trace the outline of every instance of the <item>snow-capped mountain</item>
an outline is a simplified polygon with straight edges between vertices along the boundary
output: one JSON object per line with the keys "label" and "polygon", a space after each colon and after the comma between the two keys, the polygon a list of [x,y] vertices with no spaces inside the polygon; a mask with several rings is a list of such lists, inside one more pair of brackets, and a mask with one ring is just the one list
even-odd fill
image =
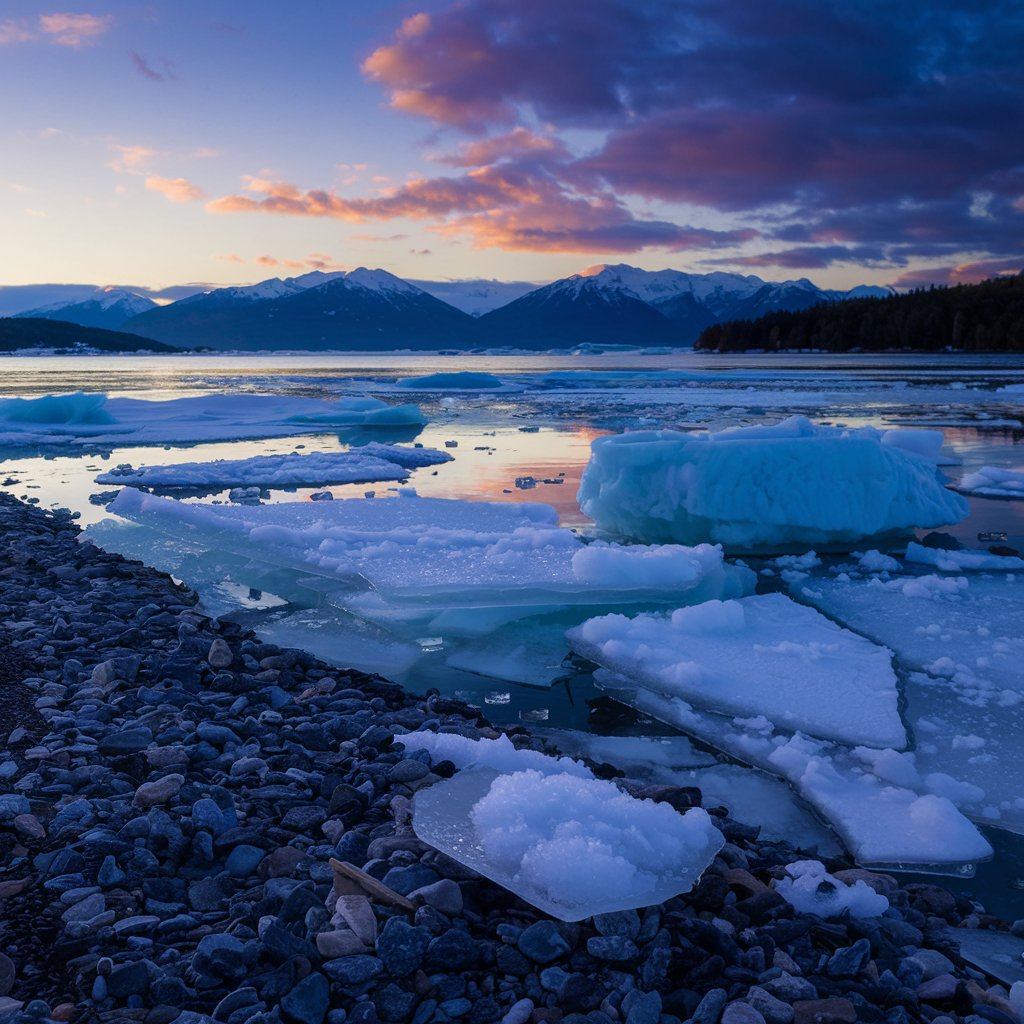
{"label": "snow-capped mountain", "polygon": [[507,304],[538,287],[537,282],[503,281],[481,279],[471,280],[436,281],[414,280],[410,282],[435,297],[475,317],[482,315]]}
{"label": "snow-capped mountain", "polygon": [[276,278],[247,287],[217,289],[146,313],[131,321],[131,330],[144,336],[183,346],[205,346],[217,349],[305,349],[309,350],[427,348],[470,345],[472,341],[472,318],[385,270],[360,268],[351,271],[326,274],[319,272],[283,280]]}
{"label": "snow-capped mountain", "polygon": [[106,287],[97,289],[91,294],[82,299],[55,302],[18,313],[18,317],[35,318],[65,321],[79,325],[114,330],[121,328],[129,319],[156,307],[156,302],[145,296],[122,288]]}
{"label": "snow-capped mountain", "polygon": [[[796,310],[847,297],[847,293],[822,290],[806,279],[769,283],[756,276],[721,272],[693,274],[675,270],[648,271],[624,264],[595,266],[540,288],[480,318],[489,333],[487,344],[530,344],[569,345],[587,342],[690,345],[705,327],[718,322],[752,318],[774,310]],[[884,289],[854,289],[859,296],[867,292],[886,294]]]}

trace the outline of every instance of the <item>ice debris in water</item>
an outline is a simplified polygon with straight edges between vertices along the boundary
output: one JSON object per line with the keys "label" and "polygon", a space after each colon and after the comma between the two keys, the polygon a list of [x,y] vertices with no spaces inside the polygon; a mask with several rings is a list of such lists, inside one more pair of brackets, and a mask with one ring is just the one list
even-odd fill
{"label": "ice debris in water", "polygon": [[852,917],[863,918],[880,916],[889,908],[889,902],[885,896],[877,893],[861,879],[849,885],[829,874],[822,863],[811,859],[792,863],[786,866],[787,877],[779,880],[776,886],[776,892],[799,913],[813,914],[823,918],[837,917],[847,911]]}
{"label": "ice debris in water", "polygon": [[[885,431],[816,426],[804,417],[795,416],[775,425],[726,429],[717,433],[691,434],[668,430],[633,432],[596,438],[579,490],[580,507],[604,531],[648,542],[718,542],[735,551],[803,544],[849,545],[871,537],[958,522],[968,514],[966,499],[946,489],[938,478],[935,456],[941,443],[941,432],[921,431]],[[925,444],[923,434],[938,436]]]}
{"label": "ice debris in water", "polygon": [[279,437],[328,431],[336,427],[388,428],[397,427],[422,427],[427,421],[417,405],[391,405],[371,397],[343,397],[333,401],[280,395],[212,394],[161,401],[80,393],[0,401],[0,443],[49,445],[98,443],[167,444]]}
{"label": "ice debris in water", "polygon": [[402,378],[396,381],[396,386],[404,389],[416,391],[443,391],[447,392],[472,391],[520,390],[518,386],[508,385],[501,378],[486,372],[463,371],[459,372],[440,372],[423,376]]}
{"label": "ice debris in water", "polygon": [[527,770],[574,775],[581,778],[592,778],[592,773],[583,764],[568,757],[554,758],[532,750],[515,748],[508,736],[503,734],[494,739],[472,738],[455,733],[418,731],[395,737],[397,742],[402,744],[409,755],[426,750],[433,762],[450,761],[459,769],[476,768],[488,768],[500,772],[519,772]]}
{"label": "ice debris in water", "polygon": [[965,493],[983,496],[1006,498],[1024,498],[1024,470],[1015,470],[989,466],[985,466],[964,476],[958,484],[958,489]]}
{"label": "ice debris in water", "polygon": [[642,614],[632,618],[615,614],[592,619],[567,634],[577,652],[646,688],[721,713],[752,717],[764,714],[781,727],[843,742],[902,747],[907,739],[898,711],[897,683],[888,650],[835,625],[817,611],[777,593],[721,602],[713,600],[666,614]]}
{"label": "ice debris in water", "polygon": [[983,571],[1015,571],[1024,569],[1024,559],[1016,556],[1000,555],[985,551],[961,550],[949,550],[927,547],[912,542],[907,545],[905,558],[907,562],[933,566],[944,572]]}
{"label": "ice debris in water", "polygon": [[[238,460],[218,460],[137,467],[121,465],[96,477],[96,483],[138,485],[148,487],[175,487],[184,488],[248,486],[281,487],[326,484],[337,484],[406,479],[410,470],[402,463],[357,449],[352,451],[257,456]],[[428,465],[431,448],[417,451],[415,464]],[[438,462],[446,461],[441,452],[436,452]]]}

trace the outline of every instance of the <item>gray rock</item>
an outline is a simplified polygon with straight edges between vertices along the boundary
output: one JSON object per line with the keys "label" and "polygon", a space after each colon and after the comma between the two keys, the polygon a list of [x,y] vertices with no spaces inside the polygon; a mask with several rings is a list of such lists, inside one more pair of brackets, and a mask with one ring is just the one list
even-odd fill
{"label": "gray rock", "polygon": [[779,977],[762,983],[762,988],[778,999],[791,1004],[797,1001],[815,1000],[819,997],[816,988],[805,978],[797,977],[784,973]]}
{"label": "gray rock", "polygon": [[954,965],[952,961],[938,950],[923,948],[918,950],[907,958],[922,966],[922,980],[929,980],[943,974],[951,973],[954,969]]}
{"label": "gray rock", "polygon": [[530,998],[523,998],[514,1003],[501,1019],[501,1024],[526,1024],[531,1018],[535,1003]]}
{"label": "gray rock", "polygon": [[136,789],[132,803],[134,807],[141,809],[147,809],[167,802],[177,795],[184,784],[185,780],[184,776],[178,773],[171,773],[152,782],[144,783]]}
{"label": "gray rock", "polygon": [[418,889],[408,894],[410,899],[414,901],[420,900],[425,904],[449,916],[458,916],[463,910],[463,899],[462,892],[457,883],[450,879],[442,879],[436,882]]}
{"label": "gray rock", "polygon": [[628,993],[622,1007],[626,1011],[625,1024],[659,1024],[662,1008],[662,998],[658,992],[643,993],[637,990]]}
{"label": "gray rock", "polygon": [[765,1019],[753,1006],[748,1003],[740,1001],[734,1001],[726,1006],[721,1016],[721,1024],[766,1024]]}
{"label": "gray rock", "polygon": [[392,766],[388,773],[390,780],[397,783],[407,783],[417,781],[430,773],[430,767],[417,759],[405,759]]}
{"label": "gray rock", "polygon": [[379,958],[365,954],[356,954],[330,960],[323,965],[323,970],[332,980],[344,985],[355,986],[361,986],[383,973],[384,966]]}
{"label": "gray rock", "polygon": [[215,669],[225,669],[230,667],[234,660],[234,656],[229,645],[222,637],[216,637],[211,644],[207,656],[208,663]]}
{"label": "gray rock", "polygon": [[587,940],[587,950],[590,955],[598,959],[613,961],[624,961],[633,959],[638,957],[640,952],[635,943],[630,939],[622,935],[610,935],[606,936],[593,936]]}
{"label": "gray rock", "polygon": [[636,939],[640,930],[640,917],[634,909],[603,914],[595,915],[593,921],[595,930],[602,936],[623,936],[629,939]]}
{"label": "gray rock", "polygon": [[400,918],[390,918],[381,931],[376,943],[376,952],[389,974],[396,978],[410,974],[419,968],[432,937],[430,931],[423,927],[412,926]]}
{"label": "gray rock", "polygon": [[306,976],[285,995],[280,1004],[282,1015],[294,1024],[322,1024],[330,1003],[330,989],[326,978],[321,973],[313,972]]}
{"label": "gray rock", "polygon": [[867,938],[861,938],[850,946],[837,949],[827,963],[826,972],[831,978],[856,978],[870,958],[871,949],[870,942]]}
{"label": "gray rock", "polygon": [[746,1001],[757,1010],[768,1024],[792,1024],[794,1017],[794,1012],[791,1005],[775,997],[765,989],[756,985],[747,990]]}
{"label": "gray rock", "polygon": [[697,1006],[691,1018],[693,1024],[718,1024],[727,999],[727,993],[725,989],[715,988],[706,993]]}
{"label": "gray rock", "polygon": [[559,931],[555,923],[549,920],[542,920],[530,925],[520,934],[517,944],[520,951],[531,960],[540,964],[549,964],[571,952],[571,947]]}

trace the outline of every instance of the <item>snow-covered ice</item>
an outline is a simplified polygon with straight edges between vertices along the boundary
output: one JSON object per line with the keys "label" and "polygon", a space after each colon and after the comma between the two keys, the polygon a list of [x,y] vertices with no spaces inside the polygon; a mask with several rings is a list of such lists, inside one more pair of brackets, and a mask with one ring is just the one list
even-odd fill
{"label": "snow-covered ice", "polygon": [[911,541],[907,546],[905,557],[907,562],[934,567],[944,572],[982,571],[993,572],[1014,571],[1024,569],[1024,559],[1016,556],[998,555],[987,551],[965,550],[949,550],[924,546]]}
{"label": "snow-covered ice", "polygon": [[459,769],[485,768],[504,773],[520,772],[530,770],[546,774],[568,774],[583,778],[593,778],[592,772],[580,762],[568,757],[551,757],[531,749],[517,749],[507,735],[503,734],[494,739],[464,736],[458,733],[423,730],[396,736],[396,742],[402,744],[409,756],[419,751],[427,751],[433,763],[448,760]]}
{"label": "snow-covered ice", "polygon": [[515,391],[521,390],[518,386],[508,384],[498,376],[484,372],[462,371],[460,372],[441,372],[423,376],[402,378],[396,382],[396,386],[407,390],[423,392],[441,391],[447,393],[474,392]]}
{"label": "snow-covered ice", "polygon": [[591,619],[568,633],[573,647],[589,659],[658,693],[678,697],[701,708],[744,717],[766,716],[781,728],[853,744],[902,747],[907,739],[898,711],[897,683],[888,650],[835,625],[817,611],[776,593],[723,602],[714,600],[665,614],[642,614],[632,618],[617,614]]}
{"label": "snow-covered ice", "polygon": [[776,884],[776,892],[800,913],[817,915],[824,918],[837,917],[845,913],[856,918],[876,917],[884,913],[889,907],[889,901],[885,896],[877,893],[861,879],[849,885],[829,874],[822,863],[818,861],[808,860],[791,863],[786,868],[787,876]]}
{"label": "snow-covered ice", "polygon": [[678,697],[669,697],[602,669],[596,675],[598,683],[619,700],[692,735],[737,760],[770,772],[788,781],[825,821],[829,822],[858,862],[865,865],[959,866],[989,857],[992,851],[985,839],[949,799],[892,783],[873,773],[847,746],[776,730],[767,717],[735,718],[697,709]]}
{"label": "snow-covered ice", "polygon": [[345,397],[333,401],[276,395],[214,394],[159,401],[91,394],[78,393],[27,398],[0,399],[0,445],[51,445],[176,444],[302,435],[355,426],[369,428],[424,426],[426,419],[417,405],[392,405],[371,397]]}
{"label": "snow-covered ice", "polygon": [[581,920],[595,914],[657,904],[691,889],[725,841],[705,810],[696,807],[681,815],[668,804],[636,799],[620,791],[613,783],[571,774],[524,770],[505,775],[480,767],[415,794],[413,827],[420,838],[503,886],[539,908],[563,920]]}
{"label": "snow-covered ice", "polygon": [[985,466],[963,476],[958,485],[958,489],[965,493],[988,497],[1024,499],[1024,471],[991,466]]}
{"label": "snow-covered ice", "polygon": [[[237,460],[218,460],[137,467],[119,466],[96,477],[96,483],[159,487],[200,488],[250,486],[280,487],[402,480],[410,474],[406,465],[358,449],[350,451],[258,456]],[[417,453],[409,460],[399,453],[403,461],[416,461],[420,451],[430,454],[432,449],[405,449]],[[380,445],[380,449],[396,451],[397,447]],[[421,465],[430,465],[429,458],[425,458]]]}
{"label": "snow-covered ice", "polygon": [[794,416],[780,423],[697,435],[665,430],[610,435],[596,439],[579,489],[580,508],[607,532],[649,542],[718,542],[735,551],[802,545],[850,546],[866,539],[958,522],[968,514],[967,501],[940,484],[934,459],[922,454],[922,431],[912,431],[907,448],[901,445],[900,432],[815,426],[806,418]]}

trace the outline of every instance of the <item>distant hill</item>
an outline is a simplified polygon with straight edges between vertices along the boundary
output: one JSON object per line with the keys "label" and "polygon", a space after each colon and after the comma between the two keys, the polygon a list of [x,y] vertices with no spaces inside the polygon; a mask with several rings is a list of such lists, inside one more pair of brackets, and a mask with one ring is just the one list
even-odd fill
{"label": "distant hill", "polygon": [[755,318],[739,319],[706,327],[695,344],[696,349],[729,352],[752,350],[776,351],[813,348],[831,352],[907,350],[917,351],[1024,352],[1024,273],[1013,277],[992,279],[978,284],[928,288],[882,298],[854,298],[841,302],[825,302],[801,311],[777,311]]}
{"label": "distant hill", "polygon": [[[727,273],[692,274],[675,270],[647,271],[624,264],[597,266],[542,287],[480,317],[482,344],[528,347],[564,347],[587,342],[683,346],[691,345],[705,328],[722,320],[759,315],[770,310],[807,308],[825,300],[846,298],[846,293],[822,290],[806,279],[782,282],[766,282],[756,276]],[[869,289],[883,295],[885,289]]]}
{"label": "distant hill", "polygon": [[33,349],[66,351],[72,353],[162,352],[166,353],[180,351],[169,345],[133,334],[83,326],[69,322],[42,318],[0,318],[0,352],[13,352]]}
{"label": "distant hill", "polygon": [[127,322],[131,330],[172,344],[227,349],[262,350],[355,350],[434,349],[444,347],[471,347],[475,342],[475,319],[387,271],[359,268],[352,271],[327,274],[316,272],[287,280],[273,279],[249,287],[217,289],[148,311]]}
{"label": "distant hill", "polygon": [[158,306],[156,302],[146,296],[122,288],[106,287],[97,289],[83,299],[58,301],[19,313],[19,317],[59,320],[90,327],[117,330],[133,317]]}

